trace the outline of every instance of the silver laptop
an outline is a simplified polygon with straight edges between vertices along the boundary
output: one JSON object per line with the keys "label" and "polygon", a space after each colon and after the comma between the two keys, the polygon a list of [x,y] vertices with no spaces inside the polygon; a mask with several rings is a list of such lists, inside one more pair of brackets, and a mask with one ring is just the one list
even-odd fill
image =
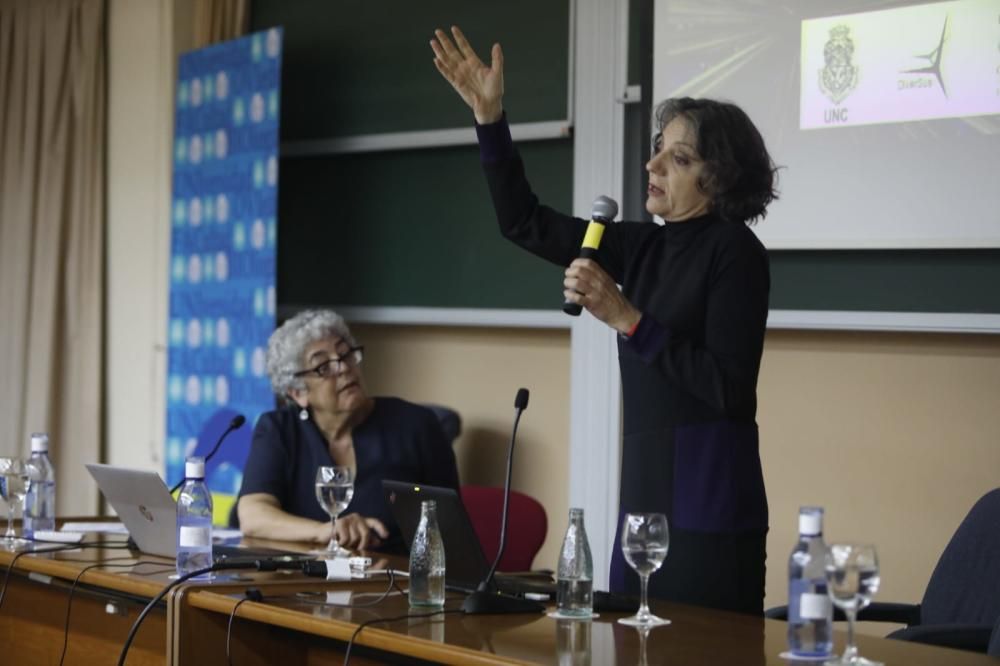
{"label": "silver laptop", "polygon": [[143,552],[171,558],[176,558],[176,503],[158,473],[123,468],[100,464],[87,464],[86,467],[109,503],[113,507],[132,538]]}
{"label": "silver laptop", "polygon": [[[138,547],[142,552],[176,559],[176,502],[170,494],[166,485],[157,473],[111,466],[103,464],[87,464],[86,467],[109,503],[114,509]],[[213,548],[213,558],[233,560],[281,559],[286,560],[315,559],[310,554],[260,547],[230,546],[215,544]]]}

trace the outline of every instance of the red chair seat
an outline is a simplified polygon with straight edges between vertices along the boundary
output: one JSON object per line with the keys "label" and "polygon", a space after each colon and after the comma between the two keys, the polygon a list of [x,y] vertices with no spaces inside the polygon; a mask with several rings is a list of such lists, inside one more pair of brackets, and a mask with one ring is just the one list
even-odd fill
{"label": "red chair seat", "polygon": [[[534,558],[544,542],[547,531],[547,517],[543,506],[532,497],[512,490],[508,510],[507,541],[504,554],[497,567],[499,571],[530,571]],[[498,550],[503,502],[503,488],[465,485],[460,489],[463,502],[469,515],[487,561],[492,564]]]}

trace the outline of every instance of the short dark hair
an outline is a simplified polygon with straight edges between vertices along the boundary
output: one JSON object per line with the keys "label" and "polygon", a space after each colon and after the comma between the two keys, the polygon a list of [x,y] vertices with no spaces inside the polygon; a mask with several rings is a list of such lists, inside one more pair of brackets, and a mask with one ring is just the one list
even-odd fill
{"label": "short dark hair", "polygon": [[667,99],[657,106],[654,116],[658,135],[670,121],[680,116],[689,123],[697,139],[697,150],[705,165],[703,173],[698,183],[699,189],[711,198],[712,210],[725,220],[753,224],[756,219],[765,217],[768,204],[779,197],[775,186],[777,169],[768,152],[760,133],[745,112],[734,104],[713,100],[684,97]]}

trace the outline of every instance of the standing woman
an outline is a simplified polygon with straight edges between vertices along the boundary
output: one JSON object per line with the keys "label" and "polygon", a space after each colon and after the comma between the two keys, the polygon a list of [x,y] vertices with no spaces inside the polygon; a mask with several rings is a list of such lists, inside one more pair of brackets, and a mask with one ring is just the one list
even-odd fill
{"label": "standing woman", "polygon": [[[483,166],[502,233],[523,248],[566,269],[564,296],[618,332],[624,408],[620,512],[665,512],[671,524],[670,549],[661,573],[649,580],[651,596],[716,608],[760,614],[763,606],[768,518],[755,419],[757,382],[768,308],[769,274],[767,252],[747,225],[766,214],[765,208],[775,197],[775,168],[757,129],[742,110],[731,104],[703,99],[668,99],[655,110],[657,132],[652,157],[646,165],[649,180],[646,209],[666,223],[619,223],[606,228],[597,261],[576,259],[588,223],[542,206],[529,186],[520,157],[513,144],[503,108],[503,53],[498,43],[492,47],[492,66],[485,66],[456,26],[451,37],[439,29],[431,42],[436,68],[474,112]],[[638,578],[630,573],[619,548],[614,548],[610,576],[612,591],[638,593]]]}

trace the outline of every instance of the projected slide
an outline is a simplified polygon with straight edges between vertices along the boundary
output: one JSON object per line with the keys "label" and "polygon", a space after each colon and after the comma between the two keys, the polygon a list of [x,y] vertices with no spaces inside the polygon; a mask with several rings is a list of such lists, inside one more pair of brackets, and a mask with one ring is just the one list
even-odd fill
{"label": "projected slide", "polygon": [[780,198],[769,207],[767,218],[755,226],[755,232],[770,249],[841,249],[1000,248],[1000,0],[667,0],[654,0],[653,102],[680,95],[730,100],[745,110],[760,130],[779,169]]}
{"label": "projected slide", "polygon": [[800,126],[805,129],[971,116],[1000,113],[1000,8],[995,0],[962,0],[805,20],[801,24],[801,79]]}

